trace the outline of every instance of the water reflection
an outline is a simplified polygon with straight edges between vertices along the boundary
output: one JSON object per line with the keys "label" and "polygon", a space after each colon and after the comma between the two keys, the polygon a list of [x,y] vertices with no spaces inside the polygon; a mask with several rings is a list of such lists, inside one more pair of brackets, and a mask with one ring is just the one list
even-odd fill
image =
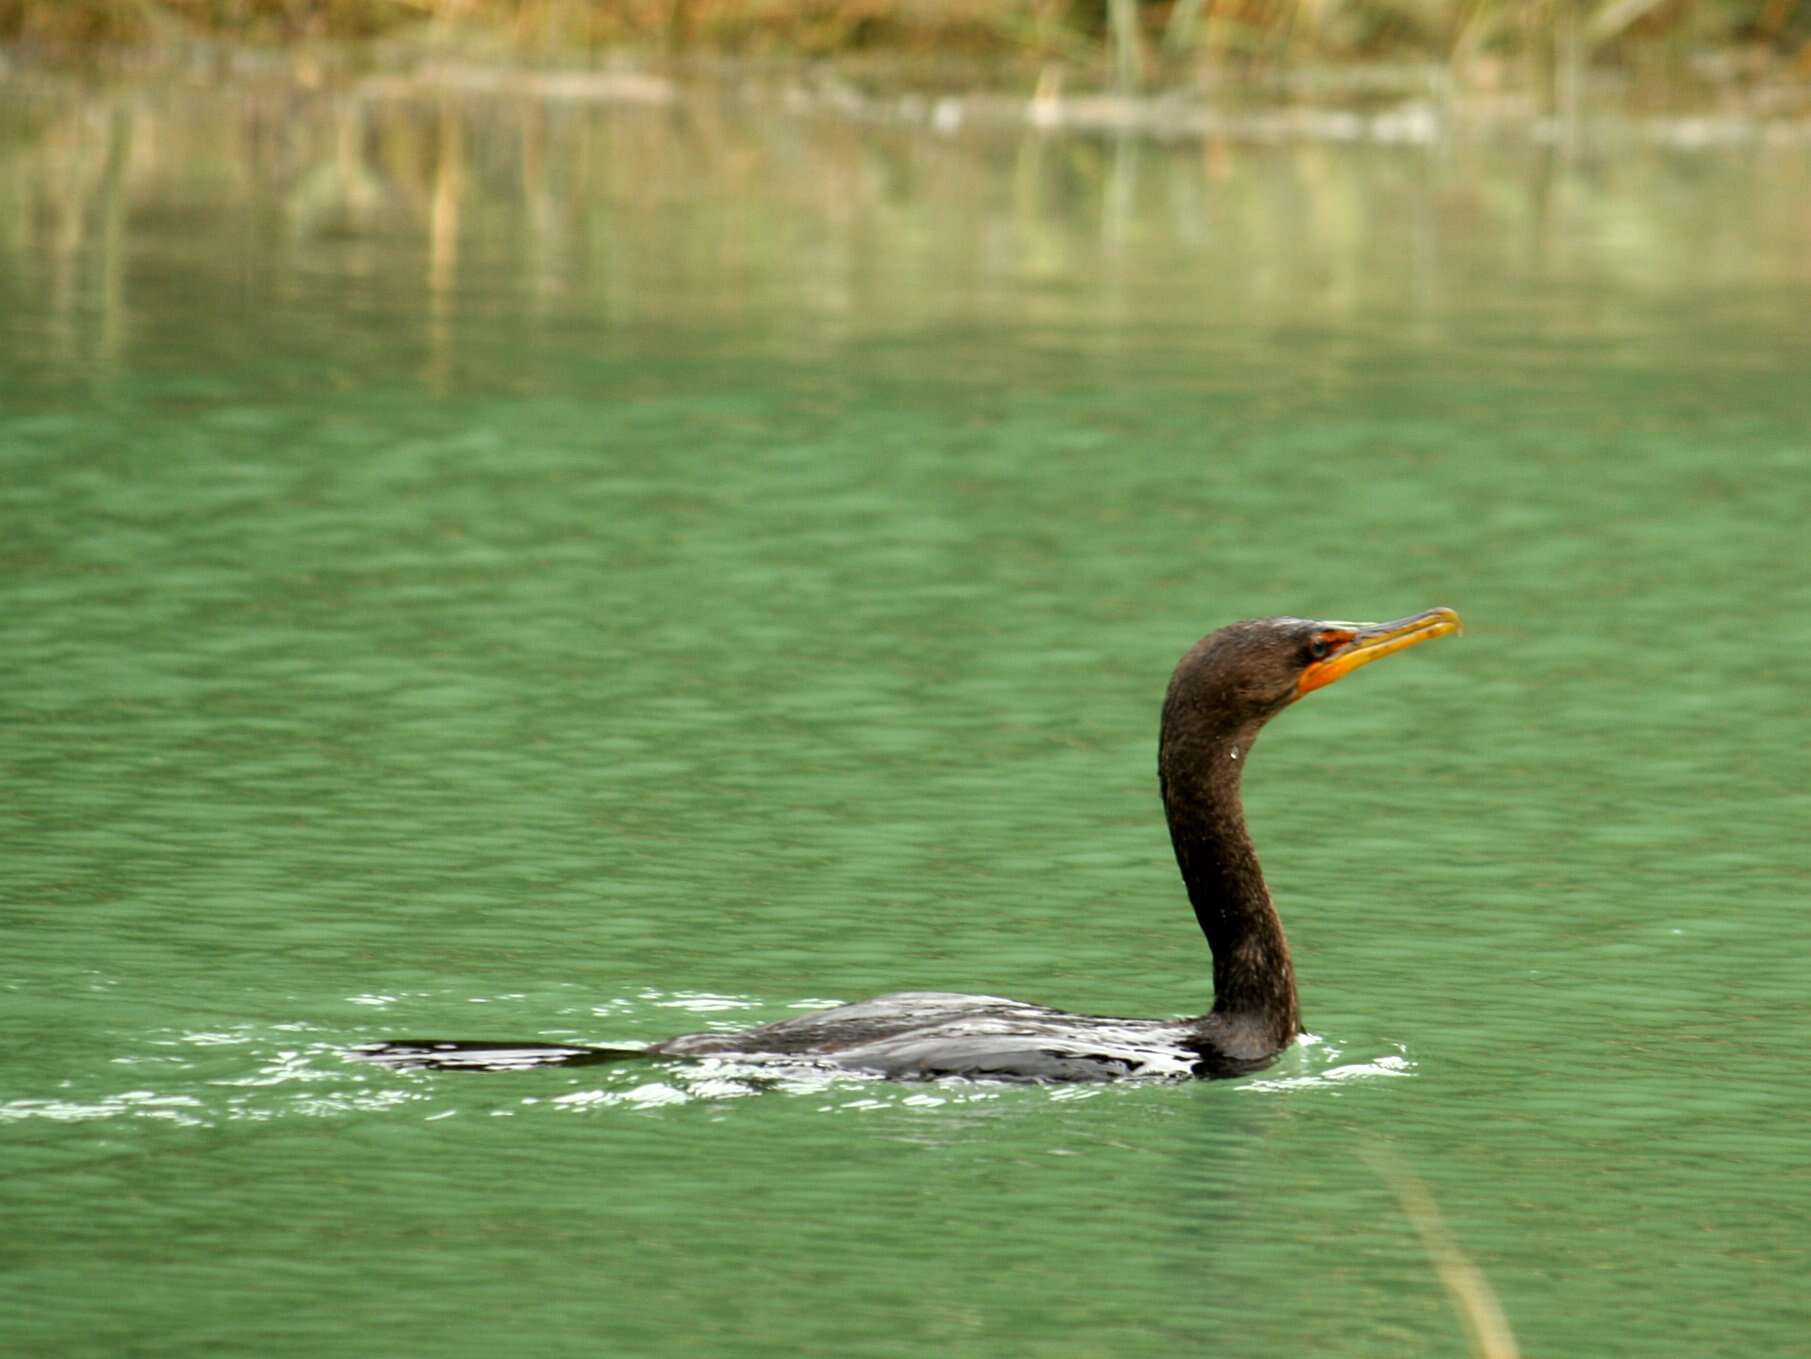
{"label": "water reflection", "polygon": [[[460,349],[492,325],[737,326],[796,350],[927,324],[985,323],[1004,306],[1058,343],[1112,348],[1126,318],[1238,317],[1282,326],[1307,312],[1360,330],[1380,298],[1408,302],[1409,338],[1433,344],[1470,304],[1468,282],[1480,268],[1527,276],[1533,305],[1559,305],[1538,289],[1589,283],[1592,304],[1569,317],[1614,335],[1624,310],[1684,295],[1811,279],[1801,233],[1807,170],[1803,148],[1757,148],[1740,157],[1688,154],[1625,141],[1578,153],[1522,139],[1363,148],[1211,137],[1161,143],[1126,131],[1108,137],[998,124],[957,129],[868,125],[707,89],[675,103],[585,101],[372,82],[322,90],[253,81],[223,90],[159,87],[92,90],[22,81],[0,123],[0,292],[14,317],[40,317],[39,363],[84,380],[118,373],[124,348],[157,344],[156,294],[187,285],[214,289],[216,305],[304,324],[312,311],[356,301],[416,311],[419,374],[431,387],[456,382]],[[237,289],[220,295],[221,255],[236,262]]]}

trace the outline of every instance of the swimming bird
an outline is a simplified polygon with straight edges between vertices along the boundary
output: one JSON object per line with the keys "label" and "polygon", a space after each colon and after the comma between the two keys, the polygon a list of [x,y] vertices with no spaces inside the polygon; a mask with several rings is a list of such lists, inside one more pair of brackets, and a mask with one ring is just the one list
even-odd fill
{"label": "swimming bird", "polygon": [[1214,1000],[1207,1014],[1173,1019],[1125,1019],[1069,1013],[999,997],[933,992],[901,992],[744,1030],[685,1034],[636,1049],[529,1043],[401,1041],[368,1045],[348,1055],[396,1067],[492,1070],[652,1059],[717,1057],[809,1065],[902,1080],[953,1078],[1041,1082],[1237,1076],[1264,1068],[1301,1033],[1299,1001],[1289,947],[1247,830],[1240,793],[1245,766],[1262,726],[1301,698],[1377,659],[1460,629],[1460,618],[1451,608],[1437,608],[1390,622],[1369,624],[1276,617],[1239,621],[1209,633],[1180,658],[1162,707],[1158,755],[1159,788],[1181,877],[1212,956]]}

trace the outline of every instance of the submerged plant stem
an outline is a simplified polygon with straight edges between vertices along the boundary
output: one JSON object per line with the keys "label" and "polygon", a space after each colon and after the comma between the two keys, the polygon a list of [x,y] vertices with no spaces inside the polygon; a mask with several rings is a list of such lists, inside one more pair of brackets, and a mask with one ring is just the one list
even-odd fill
{"label": "submerged plant stem", "polygon": [[1453,1306],[1467,1329],[1474,1353],[1481,1359],[1520,1359],[1519,1345],[1492,1286],[1449,1232],[1431,1193],[1420,1179],[1401,1167],[1386,1164],[1380,1168],[1422,1241]]}

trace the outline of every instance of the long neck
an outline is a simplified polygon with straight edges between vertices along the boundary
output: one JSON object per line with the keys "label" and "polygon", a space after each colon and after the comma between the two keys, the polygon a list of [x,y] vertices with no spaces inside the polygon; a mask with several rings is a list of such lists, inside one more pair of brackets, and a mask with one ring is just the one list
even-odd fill
{"label": "long neck", "polygon": [[1202,732],[1165,733],[1160,750],[1160,782],[1174,848],[1189,897],[1213,956],[1214,1014],[1265,1029],[1280,1047],[1293,1040],[1300,1030],[1299,1007],[1291,959],[1282,925],[1273,905],[1245,824],[1239,782],[1256,732],[1255,727],[1225,735]]}

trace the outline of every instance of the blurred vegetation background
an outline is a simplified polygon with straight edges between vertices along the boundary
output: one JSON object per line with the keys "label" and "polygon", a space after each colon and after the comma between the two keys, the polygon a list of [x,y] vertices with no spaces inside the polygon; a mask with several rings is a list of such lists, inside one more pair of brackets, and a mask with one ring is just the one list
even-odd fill
{"label": "blurred vegetation background", "polygon": [[684,56],[816,57],[876,53],[1062,66],[1082,81],[1128,88],[1184,86],[1195,80],[1305,62],[1433,62],[1453,68],[1473,84],[1552,81],[1552,72],[1600,67],[1685,69],[1695,62],[1721,62],[1724,76],[1811,76],[1811,0],[0,0],[0,41],[42,49],[144,48],[203,39],[280,44],[387,38],[502,45],[515,55],[580,57],[624,53],[663,59]]}

